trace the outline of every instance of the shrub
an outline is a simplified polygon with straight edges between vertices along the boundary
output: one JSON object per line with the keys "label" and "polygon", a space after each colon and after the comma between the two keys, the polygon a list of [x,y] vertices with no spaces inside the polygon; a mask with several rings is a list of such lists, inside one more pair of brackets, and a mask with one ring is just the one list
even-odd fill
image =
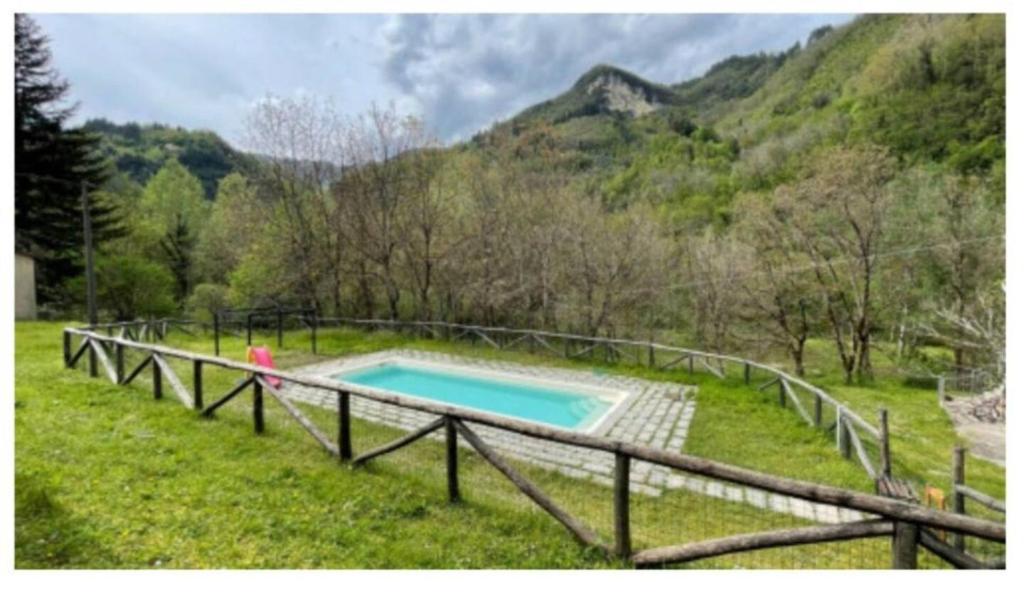
{"label": "shrub", "polygon": [[197,286],[186,302],[186,310],[193,319],[204,322],[211,322],[215,312],[228,308],[230,305],[228,301],[229,290],[227,286],[209,283],[205,283]]}
{"label": "shrub", "polygon": [[[96,269],[97,301],[100,312],[111,314],[115,322],[143,317],[155,317],[171,315],[176,312],[177,306],[174,300],[175,279],[166,267],[141,257],[128,255],[97,256]],[[77,299],[85,299],[85,277],[79,276],[73,282],[71,287]]]}

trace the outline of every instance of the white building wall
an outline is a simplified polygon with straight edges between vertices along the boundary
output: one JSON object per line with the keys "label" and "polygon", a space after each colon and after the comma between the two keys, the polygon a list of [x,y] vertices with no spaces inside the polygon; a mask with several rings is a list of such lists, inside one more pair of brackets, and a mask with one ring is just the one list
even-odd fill
{"label": "white building wall", "polygon": [[32,257],[16,253],[15,258],[15,318],[21,320],[32,320],[37,318],[35,270],[35,262]]}

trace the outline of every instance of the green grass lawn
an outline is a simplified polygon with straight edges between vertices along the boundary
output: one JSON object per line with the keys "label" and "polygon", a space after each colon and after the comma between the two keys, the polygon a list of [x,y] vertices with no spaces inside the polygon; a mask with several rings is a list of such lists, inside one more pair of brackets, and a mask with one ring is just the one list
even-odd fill
{"label": "green grass lawn", "polygon": [[[176,401],[166,385],[164,400],[152,400],[148,370],[130,388],[61,367],[60,323],[18,323],[16,327],[16,567],[119,567],[445,567],[618,567],[595,550],[582,549],[557,523],[536,508],[476,454],[460,451],[460,473],[464,503],[451,504],[446,501],[443,445],[423,440],[357,471],[338,464],[268,397],[265,435],[253,435],[248,394],[228,403],[214,420],[202,420]],[[828,435],[807,427],[793,411],[782,409],[741,383],[633,367],[598,365],[389,334],[334,330],[319,333],[320,355],[361,353],[399,346],[525,362],[539,362],[700,384],[698,408],[685,451],[775,473],[864,489],[871,488],[859,467],[839,457]],[[655,498],[634,494],[633,531],[636,548],[800,524],[800,520],[684,492],[674,492]],[[918,406],[889,389],[898,467],[924,474],[944,466],[956,434],[923,406],[899,419],[898,405]],[[885,541],[864,541],[759,552],[701,562],[695,566],[814,567],[887,566]],[[518,467],[608,542],[612,536],[611,489],[526,466]],[[322,359],[309,353],[305,334],[288,333],[285,350],[274,351],[279,364],[286,368]],[[397,431],[356,420],[352,430],[357,453],[396,437]],[[1001,469],[971,460],[971,485],[998,495],[1004,486]],[[208,402],[237,382],[238,374],[207,368],[204,380]],[[211,353],[210,339],[175,334],[167,344]],[[877,397],[868,388],[841,389],[829,386],[840,398],[868,405]],[[243,360],[244,342],[232,337],[223,341],[223,355]],[[328,434],[334,430],[334,415],[310,408],[309,414]],[[900,432],[923,422],[926,436]],[[176,371],[188,385],[191,372],[182,364]],[[256,342],[273,344],[269,336]]]}

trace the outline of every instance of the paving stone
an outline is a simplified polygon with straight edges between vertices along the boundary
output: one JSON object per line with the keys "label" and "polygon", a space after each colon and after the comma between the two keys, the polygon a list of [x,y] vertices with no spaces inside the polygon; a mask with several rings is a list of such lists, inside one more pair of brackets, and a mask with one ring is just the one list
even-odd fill
{"label": "paving stone", "polygon": [[707,481],[705,492],[709,495],[715,497],[723,497],[724,493],[724,486],[721,482],[715,481]]}

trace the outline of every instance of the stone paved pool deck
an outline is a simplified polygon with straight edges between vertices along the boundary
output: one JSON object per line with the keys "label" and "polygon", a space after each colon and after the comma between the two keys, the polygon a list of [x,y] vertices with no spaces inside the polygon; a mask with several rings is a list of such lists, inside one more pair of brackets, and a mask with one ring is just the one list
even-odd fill
{"label": "stone paved pool deck", "polygon": [[[682,451],[696,408],[695,387],[591,371],[575,370],[471,358],[416,350],[397,349],[375,353],[344,357],[292,369],[292,372],[313,376],[329,377],[357,364],[403,358],[430,361],[578,384],[628,391],[631,395],[624,403],[625,407],[611,415],[602,435],[609,438],[670,451]],[[835,523],[864,519],[860,513],[692,475],[647,462],[635,461],[631,464],[631,491],[658,497],[666,490],[682,489],[825,523]],[[610,453],[541,440],[483,425],[472,425],[473,430],[489,445],[510,457],[571,477],[588,480],[609,486],[613,484],[614,457]],[[353,396],[350,405],[352,416],[407,431],[418,429],[433,420],[434,416]],[[330,391],[286,383],[281,391],[290,399],[337,411],[336,395]]]}

